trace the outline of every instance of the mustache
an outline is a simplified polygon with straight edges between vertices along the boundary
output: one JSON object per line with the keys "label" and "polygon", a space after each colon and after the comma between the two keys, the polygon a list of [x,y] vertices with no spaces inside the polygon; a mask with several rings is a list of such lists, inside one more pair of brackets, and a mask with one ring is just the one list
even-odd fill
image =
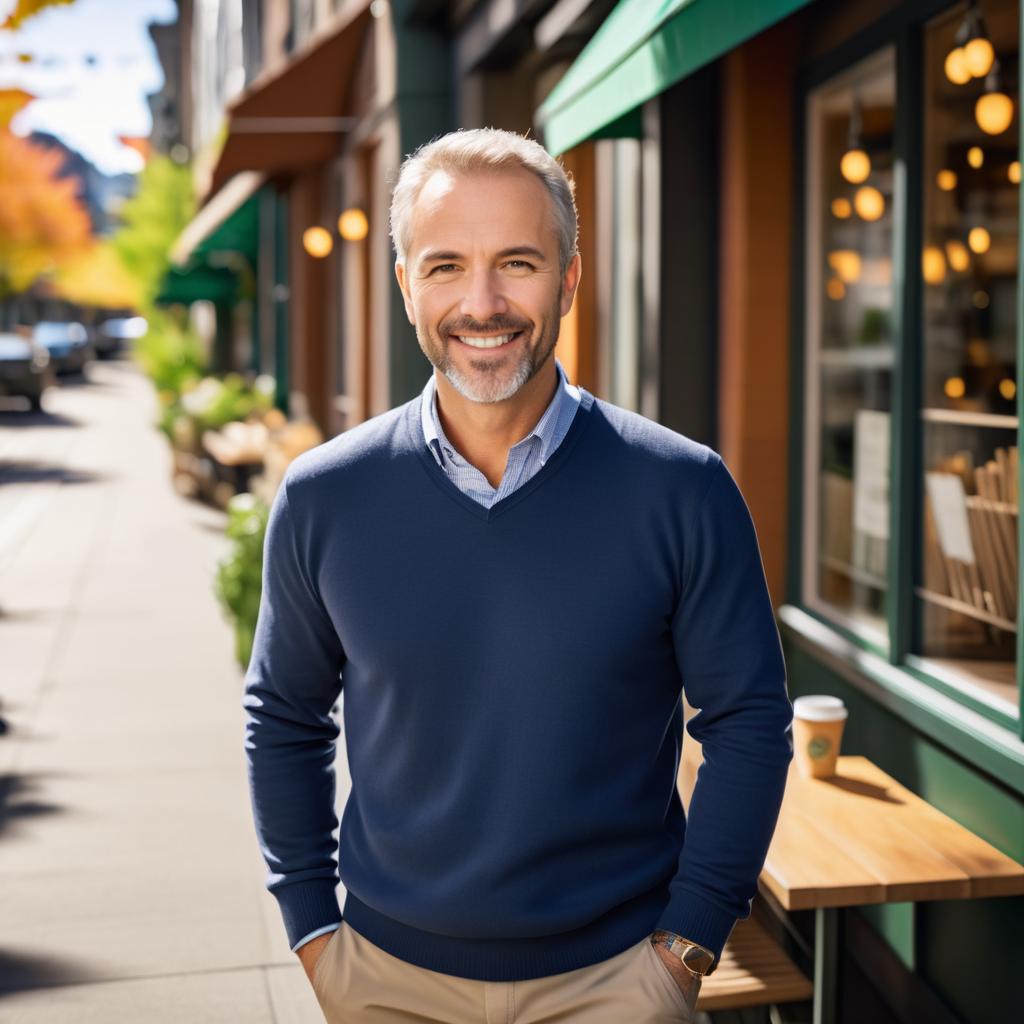
{"label": "mustache", "polygon": [[482,324],[474,321],[460,321],[444,328],[444,333],[449,336],[468,333],[473,334],[495,334],[513,333],[529,330],[529,325],[524,323],[510,320],[506,318],[500,318],[486,324]]}

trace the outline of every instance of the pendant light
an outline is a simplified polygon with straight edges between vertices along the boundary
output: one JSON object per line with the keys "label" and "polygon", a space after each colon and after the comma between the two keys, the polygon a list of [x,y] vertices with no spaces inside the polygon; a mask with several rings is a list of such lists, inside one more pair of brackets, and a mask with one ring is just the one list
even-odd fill
{"label": "pendant light", "polygon": [[953,84],[962,85],[974,78],[983,78],[990,72],[995,59],[995,52],[987,32],[982,16],[975,0],[971,0],[963,21],[958,28],[954,38],[954,46],[947,55],[944,65],[946,76]]}
{"label": "pendant light", "polygon": [[985,91],[977,101],[975,107],[975,118],[980,128],[989,135],[998,135],[1007,130],[1013,120],[1014,104],[1003,88],[1001,71],[999,61],[995,60],[985,80]]}
{"label": "pendant light", "polygon": [[976,78],[985,77],[990,71],[995,59],[995,52],[986,30],[983,19],[976,3],[972,0],[965,19],[969,25],[968,39],[963,47],[966,66],[971,75]]}
{"label": "pendant light", "polygon": [[860,136],[861,132],[861,113],[859,97],[855,93],[853,98],[846,151],[843,155],[840,162],[840,168],[843,178],[852,184],[860,184],[866,180],[871,171],[871,164],[869,156],[861,146]]}

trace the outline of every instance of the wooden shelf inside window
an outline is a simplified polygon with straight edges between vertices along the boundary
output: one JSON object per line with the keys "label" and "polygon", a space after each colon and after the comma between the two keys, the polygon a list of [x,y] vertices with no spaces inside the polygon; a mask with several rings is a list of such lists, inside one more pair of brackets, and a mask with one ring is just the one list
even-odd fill
{"label": "wooden shelf inside window", "polygon": [[819,364],[824,368],[863,369],[879,369],[892,370],[894,363],[894,348],[890,345],[873,344],[843,348],[822,348],[818,354]]}
{"label": "wooden shelf inside window", "polygon": [[887,584],[886,580],[867,571],[856,567],[832,556],[822,555],[820,559],[821,564],[828,569],[846,577],[855,582],[883,591],[887,590]]}
{"label": "wooden shelf inside window", "polygon": [[924,408],[921,413],[923,421],[938,423],[1017,430],[1019,419],[1015,416],[938,408]]}
{"label": "wooden shelf inside window", "polygon": [[1017,632],[1016,623],[983,610],[975,606],[948,596],[918,586],[914,592],[923,599],[952,611],[960,613],[1010,632]]}

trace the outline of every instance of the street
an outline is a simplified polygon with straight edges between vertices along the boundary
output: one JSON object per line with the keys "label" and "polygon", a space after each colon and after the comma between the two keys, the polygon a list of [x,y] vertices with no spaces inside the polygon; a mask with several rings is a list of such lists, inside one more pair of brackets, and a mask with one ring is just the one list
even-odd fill
{"label": "street", "polygon": [[[153,425],[156,402],[152,387],[127,359],[90,364],[87,378],[48,390],[41,415],[0,407],[0,714],[8,727],[0,737],[0,1022],[313,1022],[323,1019],[298,960],[289,949],[276,903],[263,886],[265,868],[253,830],[243,751],[242,673],[232,657],[232,637],[211,587],[215,563],[226,549],[222,512],[181,498],[171,489],[168,447]],[[339,774],[339,800],[348,788],[343,766]]]}

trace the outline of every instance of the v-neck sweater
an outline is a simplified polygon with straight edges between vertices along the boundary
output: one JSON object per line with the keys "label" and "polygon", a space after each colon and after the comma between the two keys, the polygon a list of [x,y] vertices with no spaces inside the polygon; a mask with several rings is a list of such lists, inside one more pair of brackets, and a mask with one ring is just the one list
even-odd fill
{"label": "v-neck sweater", "polygon": [[[427,969],[480,980],[513,981],[573,970],[618,954],[660,927],[721,951],[736,920],[747,916],[780,809],[792,747],[792,717],[781,647],[750,512],[731,474],[713,449],[581,390],[581,405],[559,448],[529,481],[487,509],[464,493],[444,473],[422,441],[420,396],[337,436],[293,461],[273,503],[265,543],[262,598],[243,700],[250,790],[259,843],[290,942],[340,918],[391,955]],[[684,734],[681,695],[698,711],[685,728],[702,746],[704,759],[687,815],[675,787]],[[339,824],[334,807],[336,742],[344,727],[352,787]],[[346,894],[342,912],[335,892],[340,877]]]}

